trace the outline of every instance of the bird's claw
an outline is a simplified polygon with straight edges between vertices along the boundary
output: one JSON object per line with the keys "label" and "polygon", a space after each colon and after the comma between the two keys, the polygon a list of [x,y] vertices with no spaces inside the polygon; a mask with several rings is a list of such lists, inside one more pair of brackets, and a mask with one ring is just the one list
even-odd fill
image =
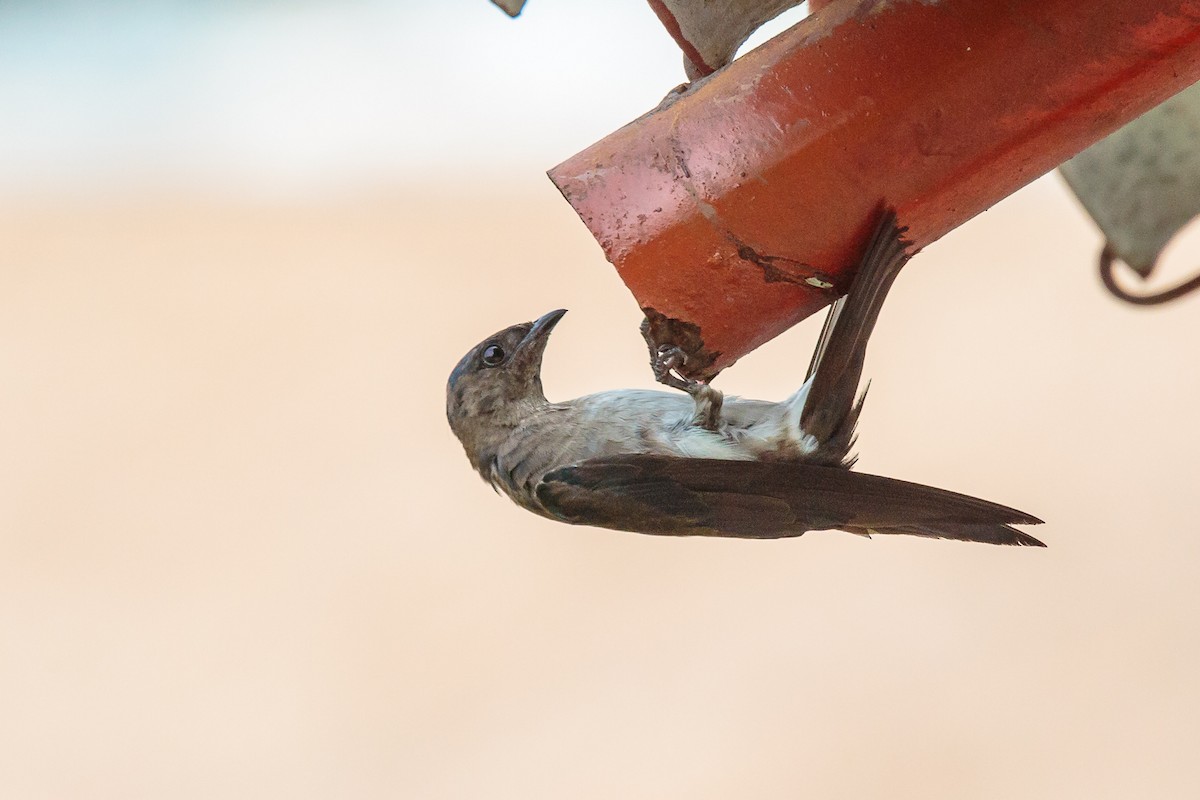
{"label": "bird's claw", "polygon": [[696,380],[684,377],[682,371],[687,362],[687,355],[682,349],[674,345],[659,345],[652,361],[652,367],[656,380],[661,383],[694,395],[702,385]]}
{"label": "bird's claw", "polygon": [[695,400],[696,408],[692,423],[709,430],[715,431],[719,429],[721,423],[722,393],[708,384],[684,376],[682,371],[687,362],[687,354],[676,345],[662,345],[657,348],[652,364],[655,377],[659,382],[688,393]]}

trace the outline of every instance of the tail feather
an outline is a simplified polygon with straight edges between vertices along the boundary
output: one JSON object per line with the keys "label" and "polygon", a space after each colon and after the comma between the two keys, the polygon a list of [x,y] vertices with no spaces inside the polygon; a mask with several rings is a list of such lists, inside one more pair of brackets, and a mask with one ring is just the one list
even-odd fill
{"label": "tail feather", "polygon": [[898,226],[895,210],[884,209],[862,256],[848,293],[831,307],[809,368],[812,383],[800,419],[801,429],[822,444],[817,460],[828,465],[843,462],[848,452],[864,397],[856,397],[865,359],[866,347],[885,299],[900,270],[910,257],[906,250],[910,243],[902,237],[907,228]]}
{"label": "tail feather", "polygon": [[1018,546],[1046,547],[1045,543],[1034,537],[1007,524],[998,523],[988,524],[938,524],[930,523],[890,527],[866,528],[843,528],[848,532],[869,536],[873,534],[889,535],[898,534],[999,545]]}

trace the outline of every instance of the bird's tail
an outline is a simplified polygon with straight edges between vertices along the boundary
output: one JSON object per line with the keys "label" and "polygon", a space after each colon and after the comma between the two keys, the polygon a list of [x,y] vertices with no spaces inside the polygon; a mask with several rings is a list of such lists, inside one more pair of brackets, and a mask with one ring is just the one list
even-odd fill
{"label": "bird's tail", "polygon": [[865,398],[865,391],[856,398],[864,364],[866,348],[884,301],[900,270],[911,256],[906,249],[912,244],[902,237],[908,228],[899,226],[894,209],[884,208],[860,260],[848,293],[831,305],[805,381],[811,381],[800,419],[800,428],[819,443],[814,460],[820,463],[850,466],[854,461],[847,456],[854,442],[854,432]]}

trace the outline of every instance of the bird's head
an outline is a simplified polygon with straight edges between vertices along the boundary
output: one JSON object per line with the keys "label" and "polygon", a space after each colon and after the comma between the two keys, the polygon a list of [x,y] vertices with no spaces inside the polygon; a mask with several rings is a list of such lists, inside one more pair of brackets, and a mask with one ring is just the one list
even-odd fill
{"label": "bird's head", "polygon": [[535,321],[518,324],[493,334],[466,353],[450,374],[447,386],[447,416],[451,427],[470,454],[474,446],[484,444],[475,440],[487,433],[515,427],[531,407],[545,402],[540,373],[543,355],[550,333],[567,310],[558,309],[542,316]]}

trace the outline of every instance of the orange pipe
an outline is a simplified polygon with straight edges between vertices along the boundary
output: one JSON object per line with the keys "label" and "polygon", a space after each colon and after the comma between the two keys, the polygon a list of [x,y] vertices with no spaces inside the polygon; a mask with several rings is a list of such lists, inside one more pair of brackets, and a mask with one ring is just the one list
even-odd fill
{"label": "orange pipe", "polygon": [[690,356],[687,372],[705,379],[832,301],[848,285],[848,272],[881,200],[895,206],[917,248],[926,245],[1200,77],[1200,0],[1007,0],[833,0],[827,7],[661,106],[549,171],[550,177],[589,227],[647,315],[654,342],[680,345]]}

